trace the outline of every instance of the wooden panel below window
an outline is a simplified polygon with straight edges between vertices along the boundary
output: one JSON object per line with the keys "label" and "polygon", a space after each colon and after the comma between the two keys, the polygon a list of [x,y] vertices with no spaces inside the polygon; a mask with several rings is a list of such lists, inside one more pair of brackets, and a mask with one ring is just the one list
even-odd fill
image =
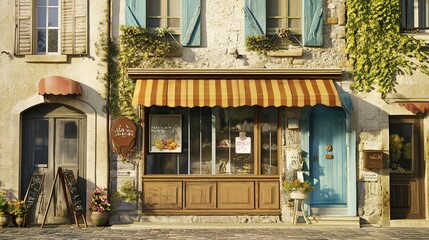
{"label": "wooden panel below window", "polygon": [[218,209],[255,209],[254,185],[254,181],[250,182],[218,182]]}
{"label": "wooden panel below window", "polygon": [[178,181],[179,182],[167,182],[145,182],[143,186],[143,209],[182,209],[182,182]]}
{"label": "wooden panel below window", "polygon": [[259,209],[278,209],[279,207],[279,183],[277,182],[259,182]]}
{"label": "wooden panel below window", "polygon": [[185,188],[186,194],[185,209],[216,209],[216,182],[186,182]]}

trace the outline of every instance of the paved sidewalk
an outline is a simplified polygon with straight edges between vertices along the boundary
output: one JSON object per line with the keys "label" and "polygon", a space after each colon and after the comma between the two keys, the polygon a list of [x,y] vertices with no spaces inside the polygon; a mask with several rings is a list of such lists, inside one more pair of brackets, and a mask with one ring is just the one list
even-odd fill
{"label": "paved sidewalk", "polygon": [[[169,227],[165,225],[161,226],[154,225],[142,227],[138,224],[124,225],[114,225],[110,227],[85,227],[77,228],[71,225],[45,225],[44,229],[39,226],[33,226],[29,228],[19,228],[11,227],[0,229],[0,239],[109,239],[216,239],[236,239],[251,240],[262,239],[266,240],[275,239],[295,239],[299,240],[308,239],[342,239],[340,240],[352,239],[429,239],[429,228],[386,228],[372,227],[352,228],[334,227],[312,226],[304,225],[292,226],[288,225],[275,228],[265,224],[258,224],[249,229],[249,224],[243,224],[241,228],[239,226],[226,224],[216,227],[200,224],[190,224],[189,228],[174,228],[172,223]],[[190,225],[195,225],[194,229]]]}

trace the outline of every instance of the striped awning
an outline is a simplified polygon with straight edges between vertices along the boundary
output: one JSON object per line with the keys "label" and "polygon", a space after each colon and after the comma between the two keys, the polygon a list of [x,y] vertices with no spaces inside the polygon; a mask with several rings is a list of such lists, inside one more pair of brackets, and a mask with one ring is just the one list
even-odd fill
{"label": "striped awning", "polygon": [[293,107],[313,106],[319,104],[342,107],[338,93],[332,80],[328,79],[249,79],[244,80],[240,79],[219,79],[187,80],[183,79],[177,80],[172,80],[148,79],[146,80],[137,80],[136,86],[133,99],[133,105],[140,105],[148,107],[153,105],[175,107],[212,107],[217,106],[224,107],[255,106],[255,105],[264,107],[273,106],[278,107],[282,106]]}

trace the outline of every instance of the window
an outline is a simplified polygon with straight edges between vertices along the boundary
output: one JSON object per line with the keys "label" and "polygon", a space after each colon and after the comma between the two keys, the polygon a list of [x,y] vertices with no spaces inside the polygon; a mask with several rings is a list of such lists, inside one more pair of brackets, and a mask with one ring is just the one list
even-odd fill
{"label": "window", "polygon": [[[245,36],[260,35],[264,35],[275,36],[275,29],[281,27],[290,30],[295,37],[290,38],[291,42],[297,43],[301,41],[300,45],[309,46],[323,46],[323,0],[244,0]],[[284,40],[278,39],[280,44],[287,44]]]}
{"label": "window", "polygon": [[401,28],[403,32],[408,32],[429,33],[429,0],[401,0]]}
{"label": "window", "polygon": [[201,22],[200,16],[201,8],[201,4],[200,0],[126,0],[125,21],[125,26],[136,26],[153,30],[159,27],[165,27],[170,29],[176,40],[184,46],[199,46],[201,32],[200,28]]}
{"label": "window", "polygon": [[180,42],[180,38],[181,28],[180,24],[181,8],[181,0],[147,0],[147,7],[146,5],[147,13],[147,28],[153,31],[156,28],[162,27],[170,29],[171,32],[178,42]]}
{"label": "window", "polygon": [[35,1],[25,0],[18,0],[16,6],[16,31],[15,54],[18,55],[79,55],[87,53],[87,0],[39,0]]}
{"label": "window", "polygon": [[[289,44],[289,42],[296,45],[301,41],[301,34],[302,32],[301,27],[302,17],[301,19],[302,6],[302,2],[293,0],[267,0],[267,35],[273,36],[273,38],[278,42],[281,47],[287,47]],[[290,37],[288,42],[285,38],[280,38],[276,36],[276,28],[284,28],[290,31]]]}
{"label": "window", "polygon": [[58,0],[37,0],[36,7],[36,45],[36,53],[40,54],[59,53],[59,5]]}
{"label": "window", "polygon": [[278,175],[278,165],[277,136],[278,130],[277,109],[273,107],[267,108],[250,107],[224,108],[216,107],[172,108],[155,106],[148,109],[148,114],[162,114],[182,115],[181,144],[182,153],[172,153],[167,150],[163,153],[151,153],[147,150],[146,161],[146,174],[179,174],[202,175]]}

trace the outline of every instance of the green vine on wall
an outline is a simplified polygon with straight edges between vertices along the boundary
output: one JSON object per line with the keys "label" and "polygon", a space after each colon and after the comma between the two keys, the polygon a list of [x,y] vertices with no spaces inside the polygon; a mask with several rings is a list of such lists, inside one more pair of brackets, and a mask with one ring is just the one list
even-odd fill
{"label": "green vine on wall", "polygon": [[[166,57],[172,52],[178,49],[179,45],[172,37],[170,31],[166,28],[158,28],[152,33],[146,29],[133,26],[122,26],[119,44],[113,39],[107,38],[107,31],[101,31],[100,41],[96,45],[98,55],[104,64],[108,64],[109,73],[99,74],[105,83],[109,82],[110,100],[108,107],[113,117],[126,116],[137,122],[136,110],[132,105],[132,101],[135,85],[135,81],[128,78],[128,68],[151,68],[167,66],[172,66],[173,62],[167,61]],[[105,27],[105,22],[100,22],[100,28]]]}
{"label": "green vine on wall", "polygon": [[395,92],[395,87],[397,83],[395,76],[405,74],[411,74],[418,69],[422,72],[429,75],[428,67],[429,61],[429,54],[423,50],[424,42],[404,34],[400,33],[400,1],[396,0],[347,0],[347,15],[348,19],[346,27],[347,29],[347,51],[350,62],[353,67],[354,82],[351,87],[355,92],[369,92],[376,89],[383,95],[390,92]]}

